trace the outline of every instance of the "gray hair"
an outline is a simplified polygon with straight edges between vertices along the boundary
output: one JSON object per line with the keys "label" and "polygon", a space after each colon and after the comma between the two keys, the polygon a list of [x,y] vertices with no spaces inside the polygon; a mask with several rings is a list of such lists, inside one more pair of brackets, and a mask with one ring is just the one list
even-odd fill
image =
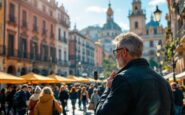
{"label": "gray hair", "polygon": [[137,57],[141,57],[143,52],[143,41],[141,37],[140,37],[136,34],[132,32],[127,32],[129,33],[124,33],[117,36],[115,39],[117,43],[117,47],[120,48],[124,47],[125,48],[126,48],[131,56]]}

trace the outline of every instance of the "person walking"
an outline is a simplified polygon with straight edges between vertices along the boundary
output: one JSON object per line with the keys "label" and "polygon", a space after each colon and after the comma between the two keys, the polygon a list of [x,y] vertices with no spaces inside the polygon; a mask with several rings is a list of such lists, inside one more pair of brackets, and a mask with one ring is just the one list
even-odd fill
{"label": "person walking", "polygon": [[86,87],[83,87],[81,93],[81,97],[80,98],[83,105],[83,110],[84,114],[86,114],[87,108],[88,107],[86,107],[89,99],[88,90],[87,92]]}
{"label": "person walking", "polygon": [[175,112],[176,114],[174,115],[182,115],[183,103],[183,98],[184,98],[182,90],[180,90],[177,84],[178,83],[172,83],[172,89],[174,97],[175,107]]}
{"label": "person walking", "polygon": [[58,113],[61,113],[62,112],[62,108],[58,103],[54,97],[54,95],[52,89],[49,87],[44,87],[41,92],[39,100],[36,105],[34,109],[34,115],[52,115],[53,109],[56,109]]}
{"label": "person walking", "polygon": [[72,104],[73,115],[75,115],[75,112],[76,106],[75,106],[78,94],[77,96],[77,92],[75,87],[72,87],[70,93],[71,104]]}
{"label": "person walking", "polygon": [[63,115],[67,115],[66,111],[66,107],[69,96],[68,92],[66,91],[64,86],[62,84],[60,88],[59,99],[62,105],[63,109]]}
{"label": "person walking", "polygon": [[167,81],[160,75],[151,69],[146,59],[141,58],[143,51],[143,42],[142,38],[131,32],[127,32],[129,33],[121,34],[115,38],[116,48],[113,52],[116,59],[117,64],[120,69],[117,73],[113,71],[107,80],[107,87],[105,91],[102,95],[96,109],[96,115],[174,115],[174,102],[172,92],[170,87]]}
{"label": "person walking", "polygon": [[34,115],[34,110],[35,106],[37,103],[39,99],[39,97],[41,90],[40,86],[36,86],[33,96],[32,94],[29,100],[28,108],[29,110],[29,114],[27,115]]}
{"label": "person walking", "polygon": [[0,114],[1,114],[3,110],[4,114],[5,115],[6,115],[6,109],[5,105],[6,101],[5,89],[3,89],[5,88],[1,89],[0,94]]}
{"label": "person walking", "polygon": [[91,103],[93,103],[94,107],[94,113],[96,108],[96,107],[100,98],[99,93],[98,95],[98,90],[96,89],[94,89],[93,94],[91,96]]}
{"label": "person walking", "polygon": [[27,102],[28,98],[27,100],[27,94],[26,93],[28,89],[28,85],[27,84],[23,84],[20,90],[15,93],[13,101],[14,103],[15,108],[16,106],[16,110],[18,114],[19,115],[25,115],[27,111]]}

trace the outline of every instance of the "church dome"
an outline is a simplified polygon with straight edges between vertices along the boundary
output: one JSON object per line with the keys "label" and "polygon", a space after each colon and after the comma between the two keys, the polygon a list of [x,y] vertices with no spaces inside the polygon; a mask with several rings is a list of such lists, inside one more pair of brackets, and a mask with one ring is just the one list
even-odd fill
{"label": "church dome", "polygon": [[159,24],[156,20],[155,22],[152,15],[151,18],[150,23],[149,21],[146,25],[146,28],[150,28],[151,27],[156,28],[160,25]]}
{"label": "church dome", "polygon": [[120,26],[113,21],[109,21],[103,25],[103,30],[116,30],[121,31],[121,30]]}

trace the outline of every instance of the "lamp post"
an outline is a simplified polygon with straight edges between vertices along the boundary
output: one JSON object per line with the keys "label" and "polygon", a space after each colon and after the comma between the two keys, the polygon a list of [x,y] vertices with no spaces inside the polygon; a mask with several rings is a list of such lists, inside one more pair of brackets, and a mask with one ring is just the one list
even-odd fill
{"label": "lamp post", "polygon": [[162,52],[162,48],[161,45],[157,45],[157,52],[156,53],[159,64],[159,68],[161,76],[163,76],[162,69],[163,71],[163,65],[162,67],[163,63],[162,56],[161,50]]}
{"label": "lamp post", "polygon": [[162,11],[158,9],[158,6],[156,6],[156,10],[154,12],[155,20],[158,22],[160,22]]}

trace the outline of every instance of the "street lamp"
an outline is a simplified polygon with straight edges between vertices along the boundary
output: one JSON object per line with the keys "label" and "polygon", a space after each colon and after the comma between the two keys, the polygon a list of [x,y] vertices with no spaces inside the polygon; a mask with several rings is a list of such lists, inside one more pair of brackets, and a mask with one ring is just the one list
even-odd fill
{"label": "street lamp", "polygon": [[161,57],[162,57],[161,54],[162,48],[160,44],[158,45],[157,46],[157,52],[156,53],[159,64],[160,73],[163,77],[162,69],[163,71],[162,64],[163,66],[163,61]]}
{"label": "street lamp", "polygon": [[154,12],[154,16],[156,21],[159,22],[160,22],[161,16],[162,11],[158,9],[158,6],[156,6],[156,10]]}

